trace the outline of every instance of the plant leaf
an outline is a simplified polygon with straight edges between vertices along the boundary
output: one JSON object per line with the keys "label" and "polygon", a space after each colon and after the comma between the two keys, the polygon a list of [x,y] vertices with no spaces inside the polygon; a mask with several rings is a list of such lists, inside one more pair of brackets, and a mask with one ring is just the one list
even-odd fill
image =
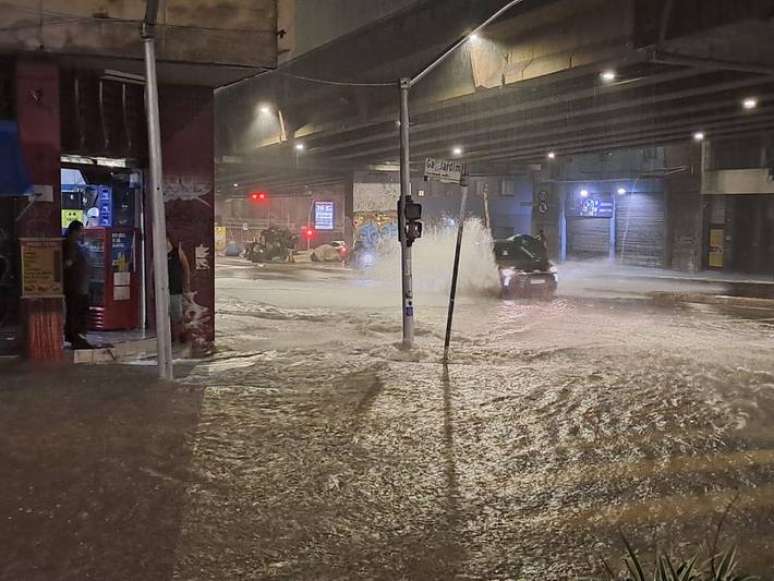
{"label": "plant leaf", "polygon": [[695,564],[697,558],[693,557],[692,559],[684,563],[681,567],[680,577],[675,578],[679,581],[691,581],[697,578],[696,577],[693,572]]}
{"label": "plant leaf", "polygon": [[716,574],[716,581],[727,581],[730,575],[736,567],[735,556],[736,558],[736,548],[734,547],[725,553],[722,558]]}
{"label": "plant leaf", "polygon": [[634,576],[634,581],[646,581],[645,575],[641,565],[640,564],[637,555],[625,536],[621,536],[630,558],[625,561],[630,573]]}

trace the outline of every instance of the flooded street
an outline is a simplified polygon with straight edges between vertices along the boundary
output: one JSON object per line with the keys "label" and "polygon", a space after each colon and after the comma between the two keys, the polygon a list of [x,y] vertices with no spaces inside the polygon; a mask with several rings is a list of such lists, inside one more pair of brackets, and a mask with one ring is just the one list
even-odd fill
{"label": "flooded street", "polygon": [[621,533],[643,551],[669,547],[685,555],[713,542],[722,519],[718,547],[738,545],[744,569],[765,579],[774,578],[774,360],[771,356],[774,332],[765,315],[740,316],[713,305],[686,304],[656,305],[632,285],[599,299],[590,289],[611,281],[568,279],[553,302],[501,301],[478,273],[464,280],[448,370],[441,365],[445,311],[444,285],[424,284],[420,261],[417,289],[417,348],[409,354],[398,349],[400,323],[395,286],[373,273],[360,276],[338,266],[254,265],[238,260],[224,261],[217,270],[219,354],[192,368],[185,382],[206,386],[194,443],[191,472],[175,565],[176,579],[568,579],[601,574],[601,557],[617,564],[622,553]]}

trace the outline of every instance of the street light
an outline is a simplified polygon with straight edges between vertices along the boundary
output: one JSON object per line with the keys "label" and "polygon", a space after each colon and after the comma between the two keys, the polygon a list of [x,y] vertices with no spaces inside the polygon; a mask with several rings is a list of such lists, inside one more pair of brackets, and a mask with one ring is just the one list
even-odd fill
{"label": "street light", "polygon": [[743,100],[742,104],[743,108],[747,110],[751,110],[755,109],[758,105],[758,99],[754,97],[748,97]]}
{"label": "street light", "polygon": [[479,35],[476,33],[474,33],[469,36],[469,39],[474,42],[480,39]]}
{"label": "street light", "polygon": [[618,195],[624,195],[628,192],[627,191],[625,188],[621,187],[620,186],[617,190]]}
{"label": "street light", "polygon": [[705,139],[705,135],[702,131],[698,131],[693,134],[693,137],[694,141],[699,142],[703,141]]}
{"label": "street light", "polygon": [[463,148],[460,146],[454,146],[452,150],[452,154],[455,156],[461,156],[463,153]]}
{"label": "street light", "polygon": [[550,160],[555,160],[556,158],[556,153],[552,151],[551,151],[547,153],[547,158]]}
{"label": "street light", "polygon": [[586,198],[590,195],[589,194],[588,190],[584,189],[580,191],[580,195],[582,198]]}
{"label": "street light", "polygon": [[260,113],[265,114],[263,115],[268,115],[271,111],[270,107],[267,105],[261,105],[259,109]]}
{"label": "street light", "polygon": [[302,143],[296,143],[294,147],[296,151],[303,151],[305,148],[304,144]]}

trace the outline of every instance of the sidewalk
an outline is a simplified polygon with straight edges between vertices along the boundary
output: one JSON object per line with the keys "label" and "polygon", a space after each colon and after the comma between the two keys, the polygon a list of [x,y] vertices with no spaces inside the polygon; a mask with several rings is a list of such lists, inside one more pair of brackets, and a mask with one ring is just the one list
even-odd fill
{"label": "sidewalk", "polygon": [[622,267],[618,266],[611,268],[603,277],[615,279],[638,279],[646,281],[655,281],[677,285],[688,284],[718,287],[724,287],[727,295],[741,297],[774,299],[774,276],[739,274],[714,271],[703,271],[695,273],[682,272],[656,268],[636,267]]}
{"label": "sidewalk", "polygon": [[569,262],[559,265],[559,294],[571,297],[579,297],[648,299],[656,295],[663,297],[669,295],[682,302],[686,300],[705,302],[710,297],[725,297],[731,300],[757,299],[768,301],[774,300],[774,278],[769,276],[742,275],[711,271],[692,273],[673,271],[667,269],[611,265],[605,261]]}
{"label": "sidewalk", "polygon": [[0,561],[0,579],[38,581],[53,579],[171,579],[191,456],[191,443],[199,418],[202,390],[157,381],[154,368],[115,366],[83,366],[61,365],[45,368],[9,361],[0,362],[0,494],[0,541],[3,557]]}

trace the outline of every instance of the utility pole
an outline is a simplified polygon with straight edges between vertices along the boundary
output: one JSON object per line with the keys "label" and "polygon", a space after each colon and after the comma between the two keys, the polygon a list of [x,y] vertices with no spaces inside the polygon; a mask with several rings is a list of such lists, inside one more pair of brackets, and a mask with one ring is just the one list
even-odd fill
{"label": "utility pole", "polygon": [[409,133],[410,125],[408,104],[411,79],[407,78],[402,78],[399,83],[400,95],[400,174],[401,188],[398,209],[398,221],[399,239],[401,247],[402,303],[402,346],[407,349],[413,347],[414,337],[414,317],[412,263],[412,250],[407,237],[406,226],[406,202],[411,196]]}
{"label": "utility pole", "polygon": [[491,235],[492,231],[489,204],[489,200],[488,183],[485,181],[483,184],[483,193],[484,211],[485,225],[487,230]]}
{"label": "utility pole", "polygon": [[461,184],[461,196],[459,220],[451,284],[444,348],[443,362],[447,364],[450,344],[458,278],[460,258],[465,218],[467,198],[468,194],[467,178],[463,173]]}
{"label": "utility pole", "polygon": [[169,286],[167,266],[167,243],[164,198],[163,200],[161,145],[154,29],[159,0],[148,0],[141,34],[144,45],[146,76],[146,110],[150,166],[150,180],[149,191],[152,213],[152,229],[155,307],[159,375],[162,379],[169,380],[173,379],[171,336],[169,313]]}

